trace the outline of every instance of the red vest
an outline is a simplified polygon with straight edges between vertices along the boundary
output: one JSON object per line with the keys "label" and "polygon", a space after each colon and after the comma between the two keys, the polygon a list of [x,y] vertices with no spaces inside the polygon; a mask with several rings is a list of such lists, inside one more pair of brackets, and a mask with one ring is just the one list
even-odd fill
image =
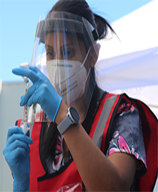
{"label": "red vest", "polygon": [[[152,191],[157,177],[158,159],[157,160],[158,148],[158,130],[158,126],[157,119],[145,104],[138,100],[132,99],[124,94],[120,95],[116,95],[107,93],[104,98],[101,102],[98,110],[93,121],[89,135],[101,150],[105,153],[108,147],[109,139],[108,137],[112,123],[118,107],[122,99],[124,99],[133,105],[138,109],[140,117],[142,123],[143,133],[145,145],[147,165],[147,173],[142,177],[141,177],[137,183],[137,191]],[[41,127],[41,122],[35,122],[33,128],[31,137],[33,141],[33,145],[30,146],[31,150],[30,157],[31,170],[30,175],[30,191],[56,191],[60,192],[63,191],[68,191],[71,187],[71,191],[82,191],[82,181],[75,164],[73,160],[63,167],[58,171],[50,175],[46,175],[46,174],[41,162],[39,152],[39,143]],[[20,125],[20,120],[17,125]]]}

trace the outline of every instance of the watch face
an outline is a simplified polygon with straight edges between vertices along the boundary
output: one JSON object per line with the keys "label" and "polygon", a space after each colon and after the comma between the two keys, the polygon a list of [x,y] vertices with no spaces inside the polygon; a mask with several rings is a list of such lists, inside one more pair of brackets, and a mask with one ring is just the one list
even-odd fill
{"label": "watch face", "polygon": [[77,110],[72,107],[70,107],[70,113],[73,119],[77,122],[81,121],[80,120],[80,118],[78,112],[76,111]]}

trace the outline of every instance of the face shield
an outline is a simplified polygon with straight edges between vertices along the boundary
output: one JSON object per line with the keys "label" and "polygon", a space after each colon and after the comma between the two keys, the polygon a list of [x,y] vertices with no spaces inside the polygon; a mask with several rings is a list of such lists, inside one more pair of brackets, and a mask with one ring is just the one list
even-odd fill
{"label": "face shield", "polygon": [[[76,108],[84,120],[92,97],[94,89],[95,83],[94,72],[93,74],[94,57],[96,57],[96,52],[94,44],[97,33],[92,26],[87,20],[80,16],[68,13],[62,12],[53,12],[48,14],[46,18],[41,17],[38,23],[37,28],[34,46],[32,59],[31,64],[36,66],[47,76],[57,92],[61,96],[63,100],[68,106],[72,106]],[[40,109],[40,106],[35,104],[35,105],[31,107],[30,113],[33,114],[34,112],[34,117],[41,113],[42,109]],[[41,121],[41,118],[35,118],[35,121]]]}

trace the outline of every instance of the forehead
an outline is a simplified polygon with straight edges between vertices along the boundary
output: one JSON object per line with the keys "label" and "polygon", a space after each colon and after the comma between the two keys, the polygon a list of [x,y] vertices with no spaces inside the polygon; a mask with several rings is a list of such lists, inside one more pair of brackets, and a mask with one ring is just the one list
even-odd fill
{"label": "forehead", "polygon": [[57,45],[63,45],[67,44],[65,45],[79,46],[83,46],[84,44],[82,38],[72,34],[60,32],[56,33],[52,32],[54,33],[48,33],[45,37],[45,44],[48,45],[52,46]]}

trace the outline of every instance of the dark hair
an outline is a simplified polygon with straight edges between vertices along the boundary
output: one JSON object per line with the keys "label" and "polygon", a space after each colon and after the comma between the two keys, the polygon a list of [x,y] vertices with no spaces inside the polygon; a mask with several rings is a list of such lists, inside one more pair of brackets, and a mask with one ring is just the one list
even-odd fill
{"label": "dark hair", "polygon": [[[108,22],[103,18],[96,14],[94,14],[85,0],[59,0],[52,8],[48,14],[48,15],[52,13],[51,12],[55,11],[58,12],[67,12],[73,14],[75,14],[81,16],[90,22],[91,24],[97,32],[98,34],[98,39],[94,39],[96,40],[105,38],[107,34],[108,28],[114,33],[116,33],[114,31]],[[60,135],[58,131],[55,123],[51,122],[51,124],[46,135],[44,137],[42,141],[40,142],[41,154],[44,161],[47,159],[45,158],[51,157],[54,162],[55,158],[55,149],[56,145],[59,135]],[[92,71],[92,75],[94,75],[94,68]]]}
{"label": "dark hair", "polygon": [[52,8],[49,13],[50,13],[53,11],[67,12],[70,13],[75,14],[81,16],[91,23],[91,24],[98,33],[98,39],[102,39],[106,37],[108,29],[109,28],[114,33],[115,33],[114,31],[108,22],[103,18],[96,14],[94,14],[85,0],[59,0]]}

